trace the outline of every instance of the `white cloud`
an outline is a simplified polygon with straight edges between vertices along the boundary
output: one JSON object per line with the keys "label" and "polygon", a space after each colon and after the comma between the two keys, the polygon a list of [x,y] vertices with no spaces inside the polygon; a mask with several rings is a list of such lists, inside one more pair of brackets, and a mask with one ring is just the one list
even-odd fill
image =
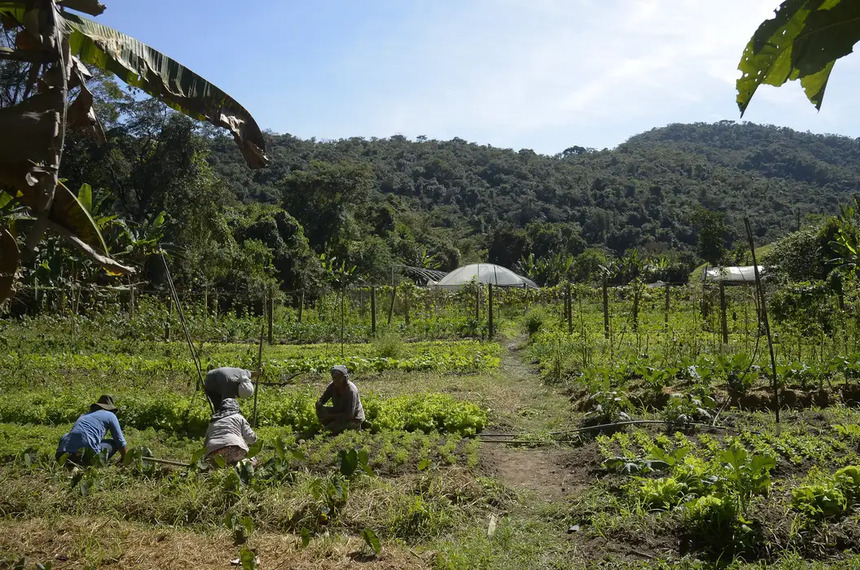
{"label": "white cloud", "polygon": [[[426,135],[437,138],[458,137],[499,146],[532,147],[541,152],[556,152],[572,144],[597,147],[614,146],[634,134],[672,122],[738,119],[734,89],[741,52],[758,24],[771,15],[780,0],[726,0],[718,3],[692,0],[412,0],[411,9],[396,25],[380,28],[333,54],[319,74],[327,83],[307,89],[305,132],[291,130],[298,135],[332,138],[353,136]],[[762,122],[777,122],[779,112],[787,125],[795,116],[806,122],[823,118],[803,99],[799,86],[791,85],[778,90],[761,90],[744,118]],[[843,117],[850,115],[839,97],[828,94],[828,103]],[[368,19],[383,16],[384,4],[366,15]],[[845,72],[848,67],[839,62],[836,73]],[[824,120],[836,125],[830,114]]]}

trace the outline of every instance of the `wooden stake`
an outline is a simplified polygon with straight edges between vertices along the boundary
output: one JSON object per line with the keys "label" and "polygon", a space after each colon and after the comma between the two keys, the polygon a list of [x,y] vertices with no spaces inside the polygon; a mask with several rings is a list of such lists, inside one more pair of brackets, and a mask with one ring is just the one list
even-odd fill
{"label": "wooden stake", "polygon": [[168,315],[165,323],[164,332],[165,340],[170,343],[171,337],[171,322],[173,310],[173,302],[172,297],[168,297],[167,304]]}
{"label": "wooden stake", "polygon": [[268,331],[268,341],[269,345],[272,345],[274,340],[273,335],[274,306],[274,296],[273,287],[270,287],[269,290],[267,311]]}
{"label": "wooden stake", "polygon": [[390,304],[388,314],[387,324],[390,325],[392,321],[395,301],[396,295],[396,285],[392,285],[392,288]]}
{"label": "wooden stake", "polygon": [[604,275],[602,282],[603,315],[604,317],[604,335],[607,340],[610,338],[610,320],[609,309],[608,286],[607,278]]}
{"label": "wooden stake", "polygon": [[377,330],[376,309],[376,291],[375,286],[371,286],[371,336],[375,338]]}
{"label": "wooden stake", "polygon": [[566,317],[568,328],[568,335],[571,335],[573,330],[572,319],[572,302],[571,289],[571,285],[568,281],[566,284],[565,298],[566,296]]}
{"label": "wooden stake", "polygon": [[300,293],[300,296],[298,312],[298,323],[301,324],[302,322],[303,314],[303,310],[305,298],[305,293],[303,288]]}
{"label": "wooden stake", "polygon": [[265,329],[265,325],[261,325],[261,331],[258,352],[257,370],[259,370],[260,374],[255,381],[254,398],[253,421],[253,427],[256,429],[258,425],[258,400],[260,377],[262,374],[262,353],[263,341]]}
{"label": "wooden stake", "polygon": [[774,395],[774,411],[776,424],[780,424],[780,403],[777,376],[776,364],[773,346],[773,342],[767,313],[765,297],[757,264],[755,249],[749,218],[745,216],[744,222],[751,251],[755,277],[756,287],[759,295],[762,317],[768,342],[772,371],[772,387]]}
{"label": "wooden stake", "polygon": [[494,336],[494,317],[493,298],[494,300],[493,291],[493,284],[489,282],[488,287],[488,335],[491,340]]}
{"label": "wooden stake", "polygon": [[670,304],[671,292],[671,287],[669,283],[665,283],[665,299],[664,316],[664,320],[665,326],[668,333],[669,325]]}
{"label": "wooden stake", "polygon": [[721,323],[722,341],[723,345],[728,345],[728,328],[726,311],[727,313],[727,306],[725,292],[725,283],[721,280],[719,284],[720,313]]}

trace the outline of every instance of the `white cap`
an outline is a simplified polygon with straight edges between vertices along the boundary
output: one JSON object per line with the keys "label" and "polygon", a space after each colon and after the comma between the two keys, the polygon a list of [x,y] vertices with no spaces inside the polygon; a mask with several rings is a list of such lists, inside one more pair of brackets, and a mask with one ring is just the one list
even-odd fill
{"label": "white cap", "polygon": [[238,398],[246,398],[251,396],[254,392],[254,388],[252,383],[249,379],[240,383],[238,387]]}

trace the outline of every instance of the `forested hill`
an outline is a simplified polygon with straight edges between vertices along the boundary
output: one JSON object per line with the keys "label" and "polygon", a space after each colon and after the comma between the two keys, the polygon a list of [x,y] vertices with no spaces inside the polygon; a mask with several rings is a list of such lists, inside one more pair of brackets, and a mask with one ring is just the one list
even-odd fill
{"label": "forested hill", "polygon": [[[812,135],[783,128],[725,121],[715,124],[671,125],[634,136],[616,149],[599,151],[574,145],[556,156],[539,155],[529,150],[500,149],[462,141],[410,140],[400,136],[368,140],[357,138],[324,142],[300,140],[289,135],[270,135],[272,167],[255,173],[245,169],[230,140],[215,139],[209,162],[242,201],[279,203],[308,229],[322,215],[338,216],[369,232],[380,234],[393,230],[400,221],[421,233],[429,248],[447,260],[444,250],[454,246],[467,258],[488,247],[490,258],[510,265],[529,250],[538,254],[579,253],[588,246],[603,246],[620,254],[630,248],[641,247],[651,251],[692,250],[697,235],[690,219],[699,207],[725,212],[727,220],[739,238],[743,213],[749,214],[759,241],[767,242],[796,228],[798,215],[834,213],[860,189],[860,142],[845,137]],[[315,188],[328,187],[330,200],[341,200],[340,207],[312,202],[326,200]],[[365,191],[355,188],[367,182]]]}

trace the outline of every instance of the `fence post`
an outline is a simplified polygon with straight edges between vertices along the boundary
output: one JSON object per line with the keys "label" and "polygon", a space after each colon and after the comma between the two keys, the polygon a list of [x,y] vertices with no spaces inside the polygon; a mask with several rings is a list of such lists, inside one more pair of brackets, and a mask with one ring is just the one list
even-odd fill
{"label": "fence post", "polygon": [[494,336],[494,313],[493,302],[494,298],[493,291],[493,284],[489,282],[488,287],[488,335],[491,340]]}
{"label": "fence post", "polygon": [[[637,333],[638,332],[640,305],[640,301],[642,293],[642,288],[644,285],[640,283],[638,279],[633,281],[634,291],[632,310],[632,330]],[[637,337],[637,344],[638,342],[638,335]]]}
{"label": "fence post", "polygon": [[304,302],[305,298],[305,293],[303,288],[300,292],[299,306],[298,311],[298,323],[300,324],[302,323],[303,313]]}
{"label": "fence post", "polygon": [[404,293],[404,312],[405,324],[408,326],[410,323],[410,311],[411,289],[407,289]]}
{"label": "fence post", "polygon": [[669,283],[665,283],[665,297],[664,318],[664,322],[668,333],[669,325],[670,303],[670,293],[671,287]]}
{"label": "fence post", "polygon": [[572,321],[572,304],[571,285],[568,281],[566,284],[565,298],[566,296],[566,316],[568,328],[568,334],[571,335],[573,330]]}
{"label": "fence post", "polygon": [[164,332],[165,339],[168,343],[171,339],[171,322],[173,310],[173,300],[171,296],[168,296],[167,304],[168,314],[167,319],[165,323]]}
{"label": "fence post", "polygon": [[268,344],[272,345],[274,340],[273,335],[274,306],[274,289],[271,285],[268,292],[268,305],[267,309],[268,317]]}
{"label": "fence post", "polygon": [[728,345],[728,331],[726,309],[727,311],[725,291],[725,286],[723,281],[720,281],[719,286],[720,311],[721,321],[722,341],[724,345]]}
{"label": "fence post", "polygon": [[390,325],[392,321],[395,301],[396,295],[396,285],[392,284],[392,292],[391,297],[388,314],[387,324]]}
{"label": "fence post", "polygon": [[606,339],[610,339],[610,320],[609,309],[608,286],[607,278],[604,275],[602,282],[603,318],[604,316],[604,335]]}
{"label": "fence post", "polygon": [[372,337],[376,336],[377,329],[376,312],[376,291],[375,286],[371,286],[371,333]]}

